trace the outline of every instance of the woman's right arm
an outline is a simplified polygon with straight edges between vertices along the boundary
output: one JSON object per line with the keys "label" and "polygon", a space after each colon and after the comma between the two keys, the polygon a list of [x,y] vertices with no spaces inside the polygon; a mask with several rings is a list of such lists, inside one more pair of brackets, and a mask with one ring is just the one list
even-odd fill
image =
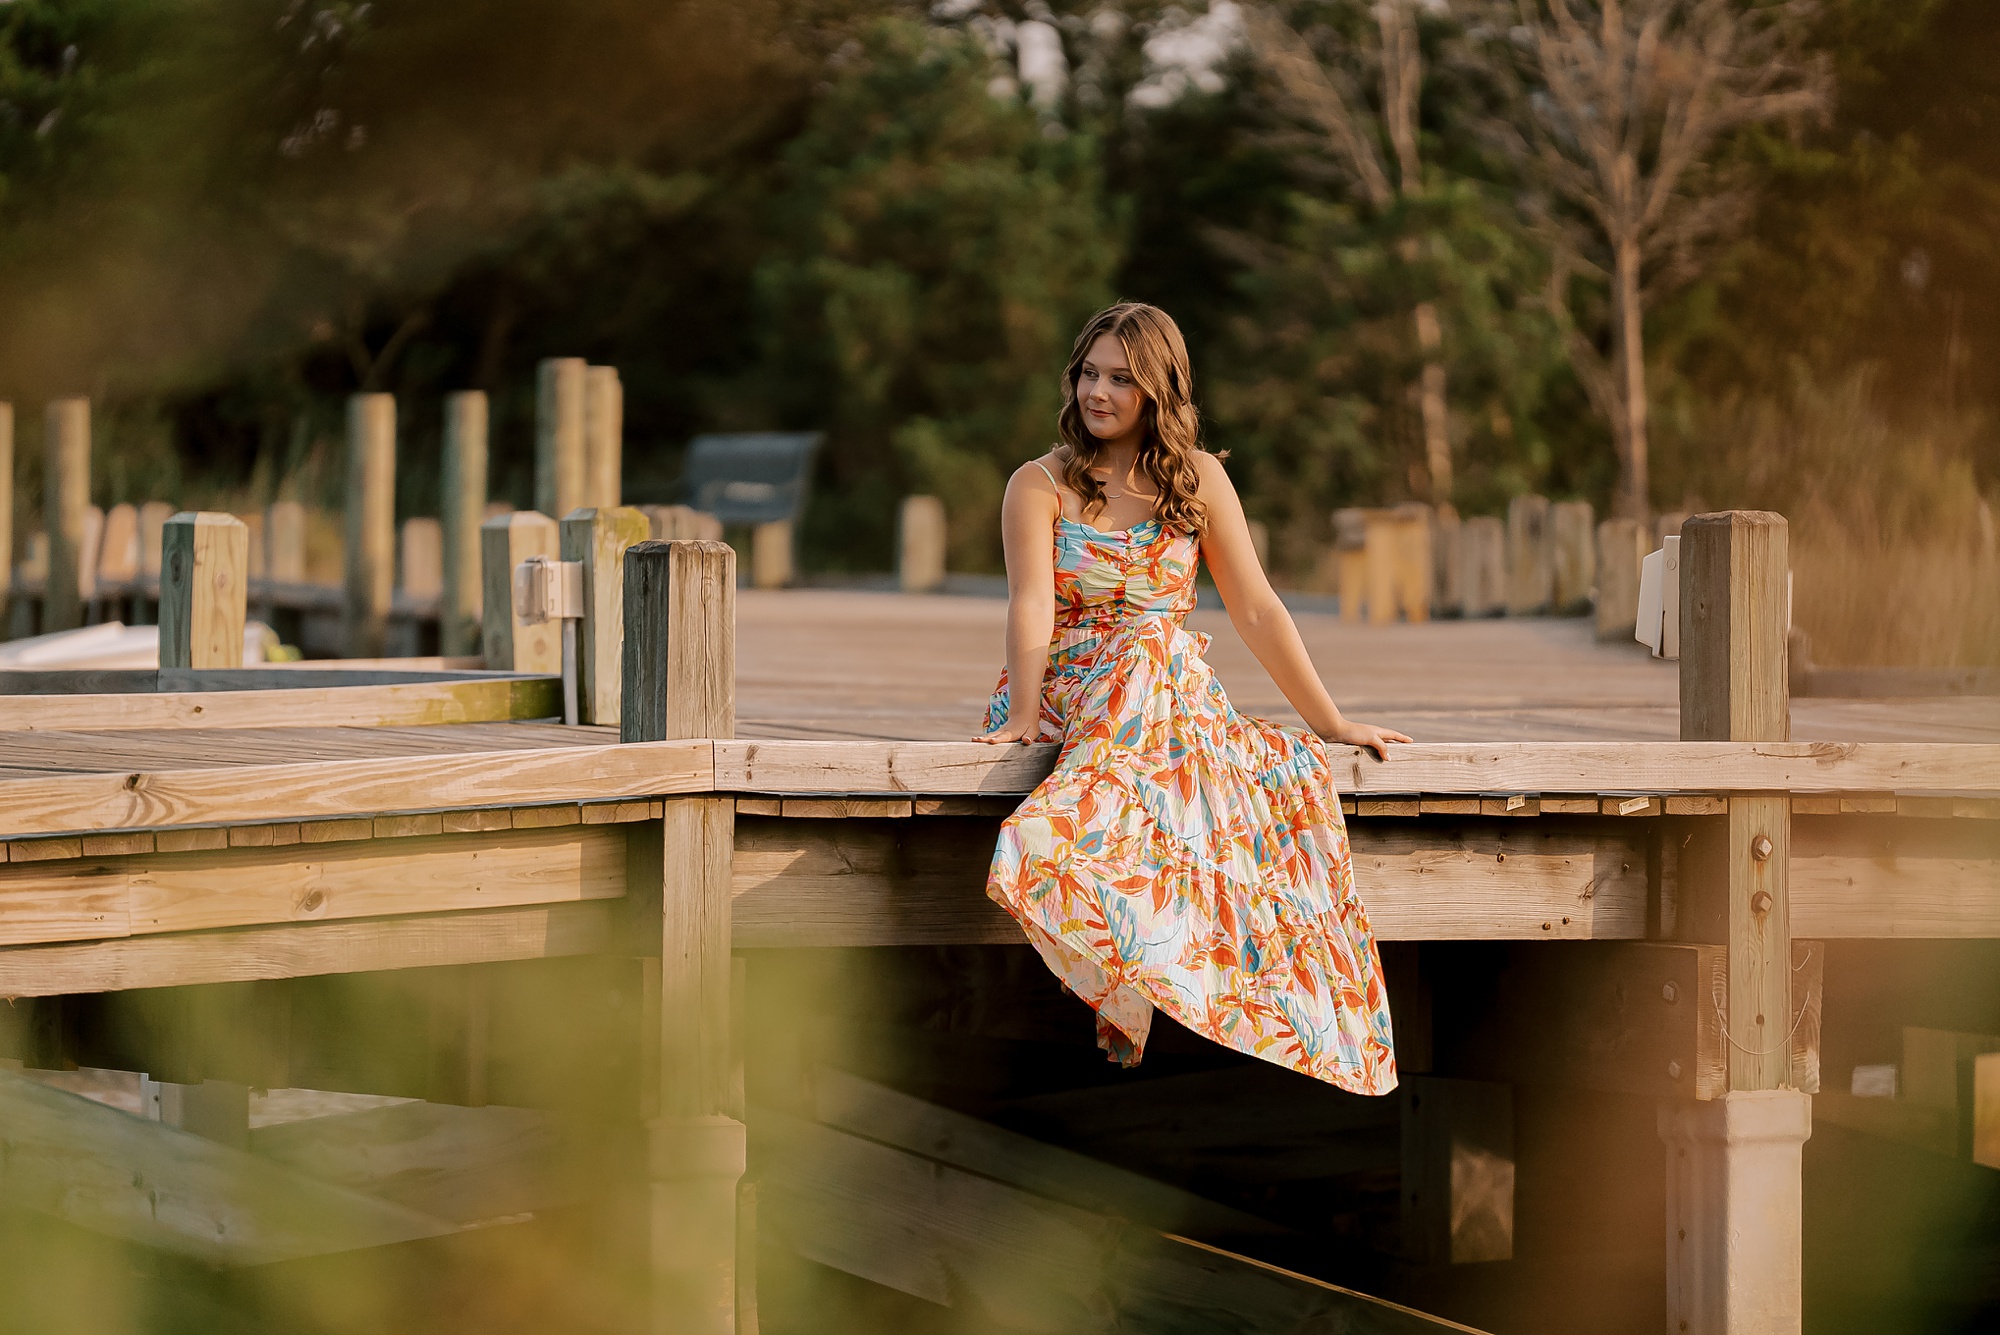
{"label": "woman's right arm", "polygon": [[1055,607],[1052,529],[1060,513],[1060,497],[1046,475],[1033,464],[1023,465],[1010,480],[1003,503],[1001,519],[1009,592],[1006,645],[1009,704],[1006,724],[978,739],[990,743],[1033,742],[1039,733],[1041,694],[1054,627]]}

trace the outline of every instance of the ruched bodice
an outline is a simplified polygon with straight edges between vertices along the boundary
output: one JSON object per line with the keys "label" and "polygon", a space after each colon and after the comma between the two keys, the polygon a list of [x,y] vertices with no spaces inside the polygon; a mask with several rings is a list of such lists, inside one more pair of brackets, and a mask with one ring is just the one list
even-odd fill
{"label": "ruched bodice", "polygon": [[[1154,1007],[1217,1041],[1354,1091],[1381,1094],[1396,1085],[1387,1004],[1365,910],[1353,887],[1348,845],[1324,745],[1316,735],[1237,714],[1203,658],[1210,641],[1182,624],[1194,605],[1199,550],[1191,536],[1153,520],[1110,534],[1063,517],[1054,530],[1055,631],[1041,697],[1038,737],[1062,744],[1056,769],[1003,825],[987,893],[1016,917],[1051,969],[1098,1011],[1100,1042],[1121,1062],[1139,1060]],[[1005,724],[1010,700],[1004,670],[986,712],[988,730]]]}

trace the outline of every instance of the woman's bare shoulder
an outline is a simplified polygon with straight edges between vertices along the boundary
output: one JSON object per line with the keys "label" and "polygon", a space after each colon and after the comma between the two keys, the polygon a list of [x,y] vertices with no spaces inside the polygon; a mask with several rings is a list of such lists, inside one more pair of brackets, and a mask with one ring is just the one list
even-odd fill
{"label": "woman's bare shoulder", "polygon": [[1028,484],[1035,489],[1053,495],[1058,493],[1058,480],[1061,476],[1062,464],[1054,450],[1020,465],[1011,476],[1010,481]]}
{"label": "woman's bare shoulder", "polygon": [[1233,484],[1223,464],[1221,456],[1205,450],[1198,450],[1191,453],[1200,488],[1205,492],[1212,488],[1234,490]]}

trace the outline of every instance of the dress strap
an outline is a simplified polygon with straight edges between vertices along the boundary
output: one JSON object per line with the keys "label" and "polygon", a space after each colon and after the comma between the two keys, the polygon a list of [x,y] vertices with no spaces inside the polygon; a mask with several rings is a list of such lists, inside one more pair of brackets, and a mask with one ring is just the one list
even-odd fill
{"label": "dress strap", "polygon": [[1043,464],[1038,460],[1031,460],[1035,467],[1041,470],[1051,483],[1060,493],[1061,489],[1061,485]]}

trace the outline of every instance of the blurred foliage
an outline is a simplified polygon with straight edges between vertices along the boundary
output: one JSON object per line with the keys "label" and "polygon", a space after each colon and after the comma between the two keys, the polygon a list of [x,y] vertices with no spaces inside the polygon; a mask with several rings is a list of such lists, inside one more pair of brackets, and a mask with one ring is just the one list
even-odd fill
{"label": "blurred foliage", "polygon": [[[1484,150],[1494,103],[1446,8],[1424,10],[1423,193],[1387,212],[1366,207],[1287,129],[1239,48],[1227,6],[995,0],[608,0],[582,8],[554,1],[16,0],[0,9],[0,378],[21,409],[16,533],[27,532],[39,486],[37,402],[83,391],[97,404],[97,498],[250,506],[283,495],[339,504],[341,399],[360,387],[398,394],[402,513],[434,508],[442,395],[470,385],[493,395],[495,496],[528,501],[535,361],[569,354],[619,366],[626,386],[629,497],[671,500],[685,441],[702,430],[817,428],[830,433],[804,535],[808,569],[878,569],[889,563],[896,497],[920,488],[947,498],[958,568],[994,568],[993,505],[1009,468],[1047,446],[1066,341],[1092,307],[1120,296],[1162,303],[1187,331],[1209,429],[1292,578],[1307,578],[1333,506],[1407,500],[1420,462],[1409,303],[1431,298],[1443,316],[1460,510],[1491,513],[1522,487],[1606,503],[1614,474],[1608,429],[1590,410],[1538,306],[1546,262],[1520,224],[1506,167]],[[1727,504],[1768,494],[1769,462],[1744,434],[1744,413],[1800,413],[1800,383],[1863,395],[1886,450],[1933,461],[1954,488],[1994,489],[1996,382],[1977,373],[1999,336],[2000,76],[1989,59],[2000,16],[1976,0],[1830,0],[1820,20],[1842,87],[1834,122],[1798,140],[1752,132],[1729,145],[1765,185],[1751,226],[1711,252],[1704,277],[1652,314],[1656,505]],[[1367,22],[1363,0],[1295,0],[1282,12],[1334,32]],[[1837,445],[1814,435],[1782,457],[1835,477]]]}

